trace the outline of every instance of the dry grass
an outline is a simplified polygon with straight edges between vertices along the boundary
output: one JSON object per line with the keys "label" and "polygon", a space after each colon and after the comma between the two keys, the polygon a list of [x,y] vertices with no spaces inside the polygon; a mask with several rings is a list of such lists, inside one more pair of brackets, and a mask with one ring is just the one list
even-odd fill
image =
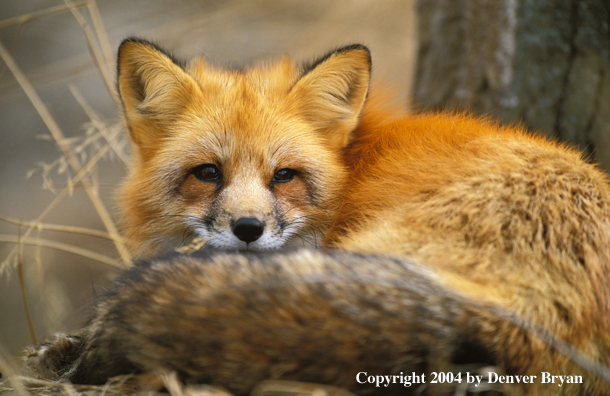
{"label": "dry grass", "polygon": [[[101,200],[96,189],[92,184],[88,174],[95,165],[110,147],[110,143],[106,143],[102,149],[88,163],[83,166],[77,154],[82,153],[81,147],[74,148],[71,140],[65,139],[64,134],[30,82],[17,65],[6,48],[0,42],[0,56],[25,92],[40,116],[44,121],[52,136],[64,155],[54,164],[50,164],[51,169],[57,164],[61,174],[66,168],[62,165],[67,163],[78,176],[73,180],[68,180],[68,193],[78,182],[83,187],[114,242],[124,262],[129,264],[129,258],[123,242],[105,204]],[[14,259],[18,250],[17,246],[0,265],[0,274],[4,271],[6,266],[15,265]],[[34,227],[29,227],[22,239],[27,239]],[[105,130],[98,130],[99,138],[104,137]],[[37,219],[36,223],[44,220],[44,214]],[[87,145],[91,143],[89,139]]]}
{"label": "dry grass", "polygon": [[[11,55],[8,49],[0,41],[0,57],[16,80],[47,127],[50,134],[47,138],[53,140],[61,150],[62,156],[51,163],[40,163],[35,170],[40,171],[46,188],[55,190],[54,176],[65,177],[65,186],[56,192],[55,197],[34,221],[24,221],[0,216],[0,221],[19,225],[19,235],[0,235],[0,242],[15,245],[0,263],[0,274],[16,269],[31,338],[34,345],[39,341],[35,332],[27,298],[26,283],[23,271],[23,251],[27,246],[42,247],[64,251],[96,261],[101,264],[117,268],[126,268],[130,261],[124,243],[110,214],[110,210],[100,197],[95,177],[96,168],[101,160],[114,157],[123,162],[127,161],[126,140],[119,124],[107,126],[74,86],[69,87],[74,97],[90,120],[89,126],[83,136],[68,139],[28,78]],[[114,61],[105,30],[95,0],[74,2],[64,0],[64,5],[13,18],[0,22],[0,28],[24,24],[37,19],[64,12],[71,12],[80,24],[87,39],[93,60],[105,82],[110,96],[115,97],[111,68]],[[83,188],[105,227],[105,231],[96,230],[68,225],[48,224],[43,221],[63,199],[71,195],[75,188]],[[70,395],[95,393],[93,388],[75,388],[70,385],[60,385],[17,375],[5,353],[0,358],[0,367],[4,382],[0,383],[0,394],[65,394]],[[72,244],[37,237],[33,233],[48,230],[106,239],[113,242],[120,257],[112,257]],[[95,28],[91,30],[81,11],[88,12]],[[97,392],[112,395],[111,387]]]}
{"label": "dry grass", "polygon": [[175,374],[164,374],[130,375],[114,377],[105,384],[100,386],[84,385],[75,385],[67,383],[58,383],[19,375],[13,376],[7,381],[8,385],[4,387],[0,386],[0,396],[120,396],[124,395],[143,396],[155,396],[169,393],[173,396],[230,396],[230,394],[221,388],[202,385],[184,385],[179,382]]}
{"label": "dry grass", "polygon": [[[107,384],[99,386],[63,384],[21,376],[12,377],[9,385],[4,388],[0,387],[0,396],[121,396],[125,395],[140,396],[160,396],[168,393],[172,396],[232,396],[229,392],[220,387],[204,385],[185,385],[180,382],[174,372],[161,374],[131,375],[114,377]],[[261,382],[251,391],[251,396],[355,396],[350,391],[327,385],[290,381],[280,381],[270,380]]]}

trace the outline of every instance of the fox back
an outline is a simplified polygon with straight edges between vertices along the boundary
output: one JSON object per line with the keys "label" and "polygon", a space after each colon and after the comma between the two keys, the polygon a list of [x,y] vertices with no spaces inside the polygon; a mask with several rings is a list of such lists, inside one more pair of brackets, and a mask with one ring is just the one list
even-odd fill
{"label": "fox back", "polygon": [[120,193],[125,222],[125,235],[134,255],[145,256],[164,251],[194,237],[205,239],[208,247],[231,249],[265,250],[293,244],[315,245],[329,225],[348,176],[340,153],[348,143],[367,94],[371,63],[368,50],[361,46],[346,47],[333,52],[309,65],[296,65],[287,59],[272,63],[231,70],[214,66],[199,58],[184,66],[152,44],[141,40],[132,39],[124,41],[119,50],[118,83],[125,121],[133,144],[133,165]]}
{"label": "fox back", "polygon": [[[404,116],[389,114],[370,102],[365,110],[346,157],[351,177],[333,225],[326,235],[325,244],[340,249],[369,254],[389,254],[424,263],[442,277],[447,286],[465,293],[475,300],[496,304],[544,328],[595,360],[608,364],[610,345],[610,191],[606,175],[584,160],[578,151],[511,126],[501,126],[494,122],[465,114],[427,113]],[[578,371],[569,359],[558,354],[543,342],[512,325],[504,326],[495,318],[482,314],[477,317],[476,343],[495,357],[508,372],[530,374],[550,370],[567,373]],[[593,387],[608,387],[607,382],[588,379]]]}

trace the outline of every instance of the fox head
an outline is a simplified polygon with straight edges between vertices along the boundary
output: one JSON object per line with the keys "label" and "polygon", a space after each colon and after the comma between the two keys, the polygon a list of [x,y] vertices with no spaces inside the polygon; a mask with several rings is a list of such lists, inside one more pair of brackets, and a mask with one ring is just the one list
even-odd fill
{"label": "fox head", "polygon": [[199,58],[183,65],[149,42],[128,38],[120,46],[118,60],[118,85],[125,123],[132,142],[133,164],[121,191],[121,201],[125,224],[125,235],[134,255],[145,256],[175,247],[196,236],[206,240],[206,246],[224,249],[268,250],[294,244],[316,244],[330,223],[347,181],[347,171],[341,154],[350,141],[368,92],[371,66],[370,54],[366,47],[357,44],[341,48],[306,66],[297,65],[288,59],[238,70],[219,68]]}

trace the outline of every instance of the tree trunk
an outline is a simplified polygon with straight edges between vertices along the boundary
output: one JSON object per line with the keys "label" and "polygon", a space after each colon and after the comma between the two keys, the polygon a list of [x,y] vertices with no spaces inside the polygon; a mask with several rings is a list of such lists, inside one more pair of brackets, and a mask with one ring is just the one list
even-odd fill
{"label": "tree trunk", "polygon": [[577,144],[606,170],[610,170],[610,0],[419,0],[417,6],[419,22],[419,58],[415,82],[415,104],[427,108],[467,109],[479,114],[492,115],[504,121],[523,124],[532,130],[541,130],[550,135]]}

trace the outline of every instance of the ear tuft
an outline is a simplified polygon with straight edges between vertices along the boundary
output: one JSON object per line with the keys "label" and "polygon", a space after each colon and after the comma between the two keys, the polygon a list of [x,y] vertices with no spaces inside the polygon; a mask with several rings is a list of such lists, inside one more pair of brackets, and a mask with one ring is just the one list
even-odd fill
{"label": "ear tuft", "polygon": [[333,57],[339,55],[353,51],[361,51],[360,55],[363,55],[367,58],[368,70],[370,76],[372,61],[370,51],[367,47],[361,44],[353,44],[342,47],[340,47],[327,53],[327,54],[319,58],[313,62],[303,67],[302,77],[308,73],[313,70],[318,66]]}
{"label": "ear tuft", "polygon": [[198,90],[198,86],[194,80],[175,59],[155,45],[147,41],[135,38],[130,38],[123,41],[119,48],[117,73],[118,77],[118,91],[123,107],[125,119],[133,141],[142,149],[155,145],[159,137],[159,131],[166,124],[172,121],[186,105],[188,100],[193,97],[194,91]]}
{"label": "ear tuft", "polygon": [[368,92],[371,73],[371,57],[368,48],[362,45],[356,44],[340,48],[324,56],[305,68],[301,77],[292,88],[291,93],[300,106],[301,113],[313,126],[326,136],[330,143],[338,149],[345,147],[351,140],[351,133],[356,126]]}

